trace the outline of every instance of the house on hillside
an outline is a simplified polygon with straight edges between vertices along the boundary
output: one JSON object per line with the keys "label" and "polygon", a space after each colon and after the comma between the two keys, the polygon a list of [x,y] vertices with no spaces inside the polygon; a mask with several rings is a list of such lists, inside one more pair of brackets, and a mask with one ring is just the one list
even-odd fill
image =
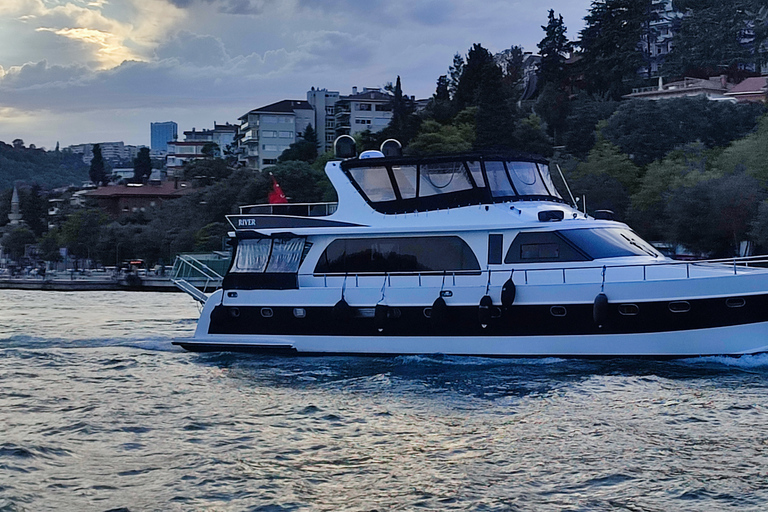
{"label": "house on hillside", "polygon": [[173,181],[166,181],[161,183],[155,182],[147,185],[135,184],[130,183],[125,185],[111,185],[83,192],[81,197],[87,200],[94,201],[98,207],[114,219],[137,212],[150,210],[159,206],[164,202],[176,199],[192,191],[192,187],[187,182]]}
{"label": "house on hillside", "polygon": [[764,103],[768,102],[768,76],[747,78],[735,86],[728,92],[725,95],[739,102],[760,102]]}
{"label": "house on hillside", "polygon": [[727,82],[725,74],[720,76],[707,79],[693,78],[689,78],[664,84],[660,76],[658,86],[635,88],[631,94],[623,96],[626,99],[634,99],[653,100],[699,96],[703,96],[713,100],[732,100],[725,94],[730,91],[733,85]]}

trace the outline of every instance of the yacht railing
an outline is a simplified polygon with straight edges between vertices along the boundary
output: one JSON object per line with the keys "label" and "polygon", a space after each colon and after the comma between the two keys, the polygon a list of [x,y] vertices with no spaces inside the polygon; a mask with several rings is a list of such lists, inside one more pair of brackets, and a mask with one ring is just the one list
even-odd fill
{"label": "yacht railing", "polygon": [[264,204],[240,206],[240,214],[282,215],[286,215],[302,217],[310,217],[329,216],[337,210],[338,203],[334,202],[323,202],[321,203],[293,203],[271,204]]}
{"label": "yacht railing", "polygon": [[[754,256],[733,258],[686,261],[665,260],[660,262],[639,264],[575,266],[569,267],[487,269],[483,270],[455,271],[381,272],[331,273],[312,273],[300,274],[299,277],[323,278],[324,286],[328,286],[328,280],[332,279],[337,283],[339,278],[343,278],[349,286],[359,286],[361,279],[384,276],[389,287],[392,278],[403,277],[418,278],[418,285],[422,286],[423,280],[441,276],[445,284],[455,286],[457,277],[468,276],[484,276],[494,287],[512,276],[523,276],[524,285],[534,282],[541,284],[581,284],[600,283],[603,279],[608,282],[642,281],[668,279],[688,279],[711,276],[711,271],[716,270],[721,275],[726,269],[734,275],[740,275],[762,271],[768,272],[768,256]],[[546,274],[550,279],[539,279]]]}
{"label": "yacht railing", "polygon": [[204,263],[191,255],[185,254],[177,255],[171,274],[171,282],[178,288],[188,294],[201,303],[205,303],[208,297],[207,293],[209,289],[214,290],[220,287],[223,279],[221,275]]}

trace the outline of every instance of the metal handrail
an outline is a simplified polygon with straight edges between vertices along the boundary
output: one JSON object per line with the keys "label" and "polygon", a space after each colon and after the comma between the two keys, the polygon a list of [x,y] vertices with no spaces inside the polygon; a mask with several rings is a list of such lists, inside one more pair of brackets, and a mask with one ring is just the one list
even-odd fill
{"label": "metal handrail", "polygon": [[315,203],[291,203],[269,204],[243,205],[239,207],[241,215],[249,214],[268,215],[288,215],[309,217],[328,216],[335,212],[338,206],[338,202],[319,202]]}
{"label": "metal handrail", "polygon": [[739,270],[759,271],[764,265],[763,270],[768,271],[768,256],[752,256],[748,257],[686,261],[664,260],[659,262],[611,265],[599,265],[564,267],[534,268],[518,268],[446,271],[424,271],[370,272],[324,273],[320,272],[300,273],[298,277],[310,277],[323,278],[326,286],[328,277],[354,279],[357,286],[358,278],[383,276],[390,277],[418,277],[420,286],[422,277],[433,276],[447,276],[455,280],[457,276],[477,276],[488,275],[488,280],[493,274],[500,275],[523,274],[525,283],[529,282],[529,274],[544,272],[562,272],[562,281],[564,285],[568,283],[567,273],[575,271],[591,270],[602,271],[604,267],[610,274],[610,270],[638,268],[643,270],[643,277],[637,281],[647,281],[647,272],[649,268],[657,269],[665,267],[685,267],[685,279],[691,279],[691,268],[699,268],[710,265],[716,265],[721,268],[727,265],[733,267],[733,275],[738,275]]}
{"label": "metal handrail", "polygon": [[223,277],[204,263],[188,255],[178,255],[174,263],[172,271],[171,281],[175,284],[184,277],[190,276],[180,276],[184,268],[189,268],[202,275],[206,280],[202,290],[207,290],[212,281],[216,281],[216,288],[220,287]]}

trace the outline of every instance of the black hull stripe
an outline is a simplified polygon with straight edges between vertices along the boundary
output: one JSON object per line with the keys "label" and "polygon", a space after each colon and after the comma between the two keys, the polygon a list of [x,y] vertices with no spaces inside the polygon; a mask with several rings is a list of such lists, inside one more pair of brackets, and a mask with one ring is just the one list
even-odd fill
{"label": "black hull stripe", "polygon": [[[212,312],[208,333],[212,335],[311,335],[366,336],[379,334],[389,336],[535,336],[623,334],[670,332],[742,325],[768,321],[768,294],[747,297],[713,298],[683,301],[634,303],[636,308],[616,303],[609,303],[607,316],[603,325],[597,325],[593,319],[593,304],[559,305],[514,305],[506,311],[497,306],[493,307],[493,317],[485,328],[480,324],[477,306],[448,307],[447,318],[440,324],[425,316],[424,310],[431,306],[398,308],[390,308],[388,318],[378,325],[374,318],[353,317],[342,321],[334,319],[331,307],[301,307],[305,314],[304,318],[296,318],[293,307],[251,306],[217,306]],[[632,312],[637,314],[627,315],[622,313]]]}
{"label": "black hull stripe", "polygon": [[[291,347],[259,344],[235,343],[176,342],[172,343],[188,351],[201,353],[220,352],[232,352],[285,357],[325,357],[332,356],[355,357],[390,358],[401,356],[407,356],[430,355],[431,354],[408,353],[335,352],[299,351]],[[594,360],[626,359],[659,361],[664,360],[687,359],[694,357],[701,357],[722,356],[723,354],[672,355],[668,354],[659,355],[651,354],[638,355],[634,354],[513,354],[482,354],[462,353],[460,357],[470,357],[500,359],[539,359],[552,358]],[[733,355],[729,357],[739,358],[739,355]],[[748,355],[755,355],[760,353],[751,353]]]}

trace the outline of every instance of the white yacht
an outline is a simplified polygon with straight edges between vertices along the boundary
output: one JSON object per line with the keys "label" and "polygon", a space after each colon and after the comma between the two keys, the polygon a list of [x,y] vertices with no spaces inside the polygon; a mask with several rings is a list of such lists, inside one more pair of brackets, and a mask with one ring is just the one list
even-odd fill
{"label": "white yacht", "polygon": [[546,159],[516,153],[468,154],[422,158],[397,156],[391,145],[355,156],[348,139],[337,141],[341,159],[327,163],[326,172],[337,192],[338,203],[241,206],[241,214],[230,216],[233,257],[221,288],[206,298],[194,336],[174,343],[192,351],[246,351],[303,355],[345,354],[372,355],[438,354],[504,357],[646,357],[657,358],[753,354],[768,351],[768,272],[757,258],[720,261],[681,262],[668,259],[629,228],[606,213],[591,217],[565,202],[554,186]]}

